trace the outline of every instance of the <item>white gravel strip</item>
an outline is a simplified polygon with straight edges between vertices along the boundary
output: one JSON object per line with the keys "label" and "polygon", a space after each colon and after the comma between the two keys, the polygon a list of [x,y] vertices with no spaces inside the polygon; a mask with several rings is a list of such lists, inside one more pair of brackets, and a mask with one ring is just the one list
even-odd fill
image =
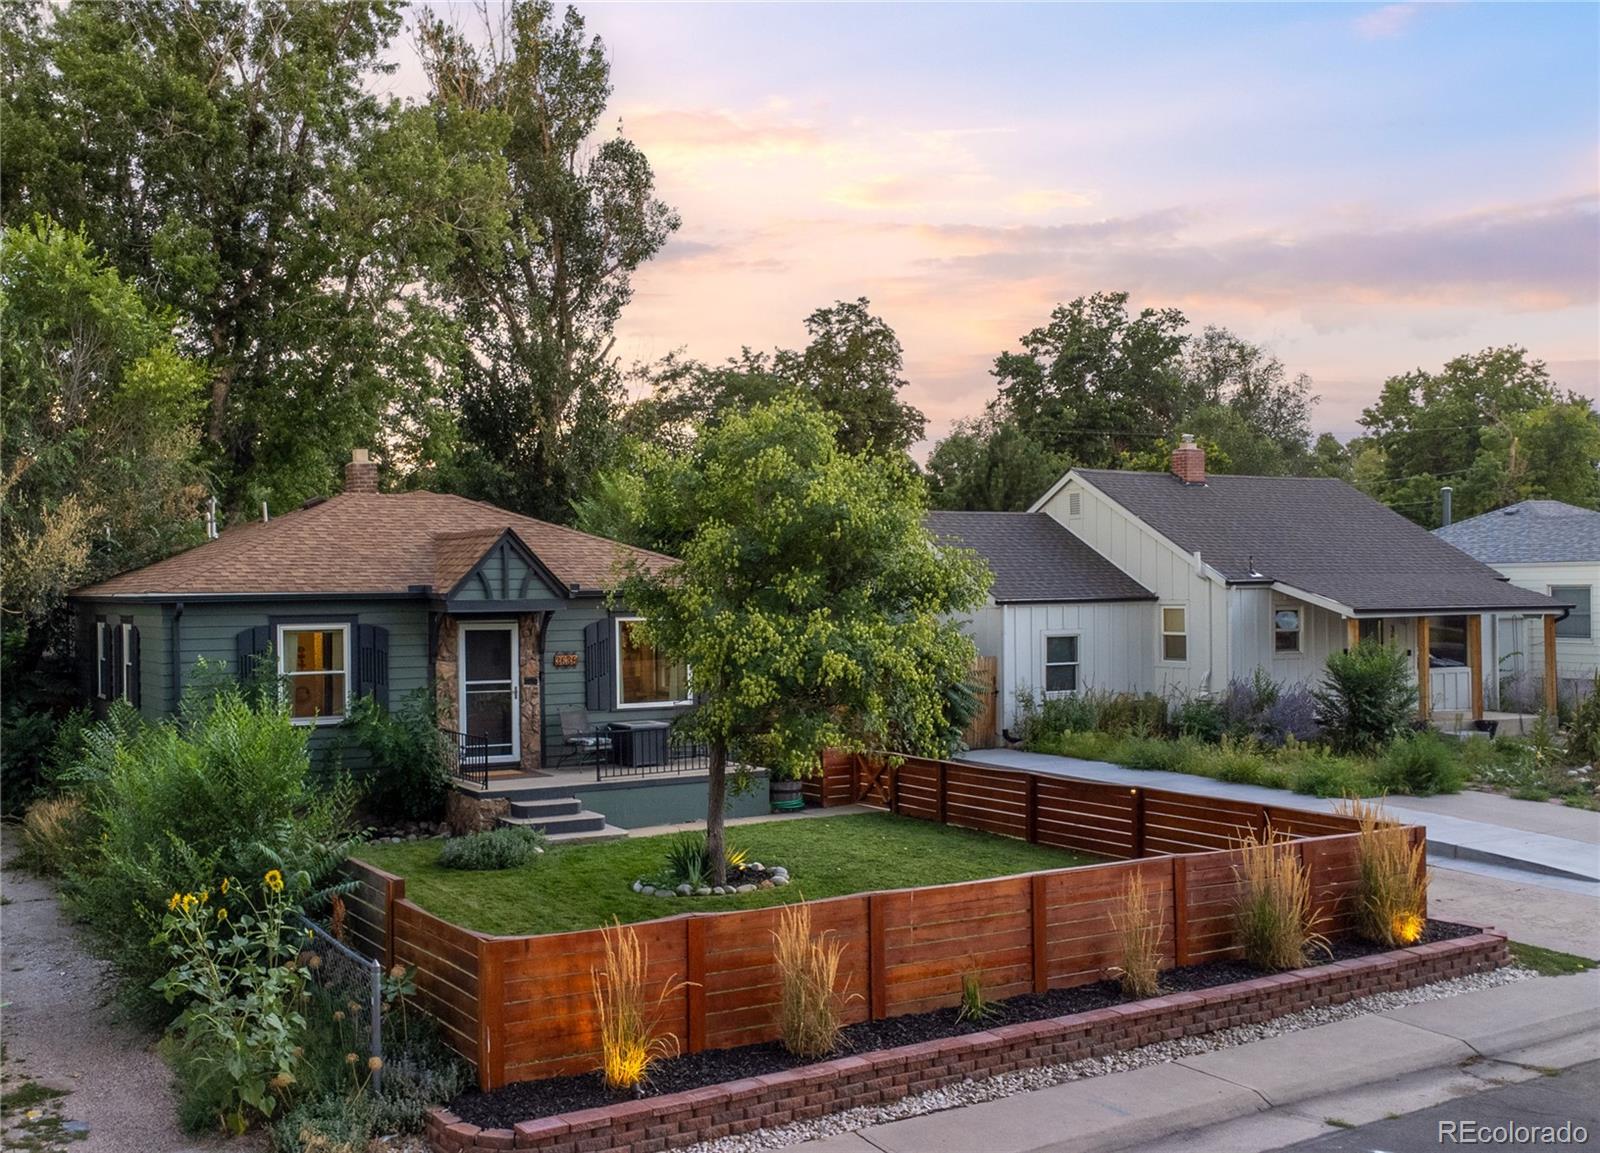
{"label": "white gravel strip", "polygon": [[1533,970],[1513,965],[1483,973],[1439,982],[1400,992],[1380,993],[1333,1006],[1310,1009],[1282,1016],[1264,1023],[1236,1027],[1065,1064],[1043,1066],[960,1083],[877,1106],[865,1106],[814,1119],[687,1146],[686,1153],[755,1153],[849,1132],[897,1120],[983,1102],[1087,1078],[1161,1064],[1197,1054],[1237,1046],[1350,1018],[1509,984],[1538,976]]}

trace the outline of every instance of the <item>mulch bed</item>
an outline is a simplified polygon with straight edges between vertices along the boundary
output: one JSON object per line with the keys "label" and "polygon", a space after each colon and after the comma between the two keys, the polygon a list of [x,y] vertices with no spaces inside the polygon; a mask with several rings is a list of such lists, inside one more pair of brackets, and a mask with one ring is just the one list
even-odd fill
{"label": "mulch bed", "polygon": [[[1001,1025],[1048,1019],[1112,1006],[1128,1001],[1114,981],[1100,982],[993,1002],[991,1014],[980,1022],[961,1021],[955,1008],[858,1023],[844,1029],[836,1056],[880,1050],[981,1031]],[[448,1109],[464,1121],[487,1128],[509,1128],[521,1121],[613,1104],[623,1099],[605,1088],[597,1073],[515,1083],[488,1093],[468,1092],[449,1104]],[[814,1059],[795,1057],[776,1042],[727,1049],[709,1050],[662,1060],[652,1067],[647,1096],[659,1096],[780,1071],[814,1063]],[[1214,961],[1161,973],[1162,993],[1203,990],[1260,977],[1262,971],[1241,961]],[[1352,938],[1331,943],[1331,957],[1318,950],[1313,967],[1390,950]],[[1430,919],[1420,944],[1451,940],[1480,932],[1478,928]]]}

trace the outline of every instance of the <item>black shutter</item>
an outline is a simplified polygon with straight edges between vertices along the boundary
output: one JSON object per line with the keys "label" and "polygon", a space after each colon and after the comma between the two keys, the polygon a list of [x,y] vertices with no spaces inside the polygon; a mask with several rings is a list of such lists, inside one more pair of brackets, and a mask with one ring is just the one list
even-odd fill
{"label": "black shutter", "polygon": [[137,626],[129,626],[129,675],[132,679],[127,687],[127,698],[130,704],[136,708],[142,707],[142,680],[140,638],[140,632]]}
{"label": "black shutter", "polygon": [[371,695],[381,705],[387,708],[389,704],[388,684],[389,680],[388,630],[380,626],[357,625],[357,669],[356,696]]}
{"label": "black shutter", "polygon": [[97,697],[108,701],[111,697],[110,624],[103,615],[94,618],[93,671],[93,678]]}
{"label": "black shutter", "polygon": [[613,683],[612,622],[608,617],[584,627],[584,658],[585,706],[588,711],[595,712],[609,711],[615,707]]}
{"label": "black shutter", "polygon": [[268,671],[259,666],[271,649],[272,631],[268,625],[242,629],[236,636],[236,673],[241,684],[249,685]]}
{"label": "black shutter", "polygon": [[107,626],[110,637],[109,646],[110,650],[109,669],[110,690],[109,697],[114,700],[122,698],[124,686],[123,667],[123,627],[121,621],[108,621]]}

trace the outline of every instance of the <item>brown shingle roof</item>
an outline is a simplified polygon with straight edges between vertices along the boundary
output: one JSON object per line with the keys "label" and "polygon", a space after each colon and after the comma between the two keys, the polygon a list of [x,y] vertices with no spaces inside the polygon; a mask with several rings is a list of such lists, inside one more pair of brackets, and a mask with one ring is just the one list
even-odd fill
{"label": "brown shingle roof", "polygon": [[161,561],[77,591],[81,596],[226,595],[406,593],[417,586],[431,586],[442,595],[460,579],[506,529],[510,528],[562,583],[590,592],[611,588],[629,557],[657,570],[675,562],[663,556],[453,495],[424,492],[389,493],[346,493],[273,519],[270,523],[249,522],[227,529],[216,539]]}

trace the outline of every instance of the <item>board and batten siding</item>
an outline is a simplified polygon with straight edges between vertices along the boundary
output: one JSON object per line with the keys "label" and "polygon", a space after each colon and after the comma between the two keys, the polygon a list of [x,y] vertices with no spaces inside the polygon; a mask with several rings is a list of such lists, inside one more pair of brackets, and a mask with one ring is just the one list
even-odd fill
{"label": "board and batten siding", "polygon": [[1124,692],[1144,693],[1151,686],[1154,651],[1152,605],[1148,602],[1118,602],[1011,604],[1002,605],[1003,637],[1000,655],[1000,686],[1003,728],[1015,728],[1017,693],[1030,690],[1036,700],[1043,700],[1046,637],[1058,635],[1079,636],[1079,691]]}
{"label": "board and batten siding", "polygon": [[[1546,594],[1554,587],[1585,586],[1591,588],[1591,610],[1600,609],[1600,563],[1497,564],[1493,566],[1515,586]],[[1557,637],[1557,675],[1562,679],[1587,679],[1600,670],[1600,631],[1592,626],[1590,638]],[[1501,616],[1501,629],[1512,627],[1510,622],[1519,622],[1521,631],[1520,644],[1514,645],[1512,651],[1521,650],[1520,667],[1542,676],[1544,667],[1543,625],[1541,619]]]}
{"label": "board and batten siding", "polygon": [[[1228,611],[1228,589],[1200,573],[1194,558],[1075,475],[1039,507],[1159,598],[1142,606],[1150,624],[1125,638],[1127,644],[1145,643],[1151,670],[1148,690],[1164,695],[1197,695],[1225,690],[1230,673]],[[1160,607],[1182,605],[1186,610],[1188,653],[1184,663],[1160,660]],[[1072,515],[1073,496],[1078,496],[1078,515]]]}
{"label": "board and batten siding", "polygon": [[119,627],[127,619],[139,630],[139,665],[140,713],[147,721],[158,721],[174,708],[170,674],[170,608],[157,604],[104,601],[84,601],[79,604],[82,658],[87,661],[88,669],[83,683],[88,686],[91,701],[98,701],[94,682],[97,666],[95,619],[103,616],[108,628]]}
{"label": "board and batten siding", "polygon": [[[1321,682],[1329,655],[1344,649],[1349,640],[1344,616],[1262,586],[1235,586],[1229,589],[1229,618],[1231,631],[1232,679],[1249,680],[1259,667],[1282,684],[1303,683],[1314,686]],[[1277,652],[1274,647],[1273,614],[1284,608],[1298,609],[1301,614],[1301,644],[1299,652]]]}

